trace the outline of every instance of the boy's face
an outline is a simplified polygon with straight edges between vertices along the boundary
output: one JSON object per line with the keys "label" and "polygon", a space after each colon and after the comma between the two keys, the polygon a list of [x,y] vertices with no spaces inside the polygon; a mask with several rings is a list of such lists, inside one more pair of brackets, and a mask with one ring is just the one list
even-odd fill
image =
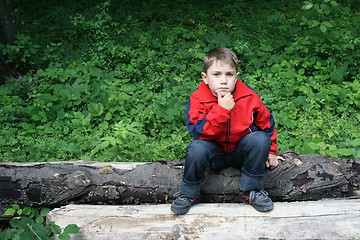
{"label": "boy's face", "polygon": [[236,68],[227,63],[219,61],[215,61],[208,69],[206,73],[204,72],[201,73],[202,78],[204,82],[208,85],[213,94],[217,96],[217,91],[220,92],[221,96],[224,97],[227,92],[232,92],[235,88],[236,82],[240,74],[236,70]]}

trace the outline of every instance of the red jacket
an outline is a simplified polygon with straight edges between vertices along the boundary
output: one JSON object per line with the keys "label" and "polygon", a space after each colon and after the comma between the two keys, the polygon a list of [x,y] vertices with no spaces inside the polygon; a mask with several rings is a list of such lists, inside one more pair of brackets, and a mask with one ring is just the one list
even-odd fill
{"label": "red jacket", "polygon": [[187,114],[186,123],[191,136],[195,139],[207,140],[217,142],[224,152],[230,152],[234,150],[238,142],[246,135],[254,131],[263,131],[269,134],[272,142],[270,150],[270,153],[275,154],[277,150],[276,139],[276,131],[274,127],[275,122],[271,114],[266,108],[257,94],[250,88],[242,82],[237,81],[233,96],[235,103],[233,110],[228,110],[217,104],[217,98],[203,81],[196,90],[191,95],[187,105]]}

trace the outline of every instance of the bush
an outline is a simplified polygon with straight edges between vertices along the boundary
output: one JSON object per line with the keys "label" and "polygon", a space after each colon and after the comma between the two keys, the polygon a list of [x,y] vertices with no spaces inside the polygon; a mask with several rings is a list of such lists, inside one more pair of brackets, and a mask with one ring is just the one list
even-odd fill
{"label": "bush", "polygon": [[63,230],[57,225],[53,222],[46,223],[45,219],[50,209],[46,208],[42,208],[40,211],[35,208],[26,207],[22,208],[18,204],[13,204],[12,207],[7,209],[4,214],[6,216],[13,216],[13,219],[9,223],[10,227],[4,227],[0,233],[0,239],[5,240],[47,240],[51,239],[70,240],[70,234],[76,234],[80,230],[76,224],[70,224],[66,226]]}
{"label": "bush", "polygon": [[[359,37],[359,21],[357,9],[351,7],[352,1],[344,1],[340,4],[331,0],[319,0],[299,2],[268,1],[264,2],[229,1],[225,4],[209,0],[205,5],[200,1],[193,2],[152,0],[148,1],[135,1],[105,2],[94,7],[94,1],[78,2],[70,6],[51,1],[44,6],[34,8],[39,2],[29,1],[22,3],[15,1],[16,15],[21,24],[17,42],[11,46],[0,45],[0,51],[9,55],[8,64],[20,69],[24,74],[0,87],[1,161],[50,161],[61,160],[132,161],[149,161],[165,159],[183,159],[185,147],[191,140],[185,126],[185,105],[189,95],[200,82],[201,65],[204,54],[213,47],[224,46],[232,48],[238,55],[240,60],[241,80],[253,87],[257,91],[273,114],[277,123],[280,151],[294,150],[304,154],[324,154],[337,157],[360,157],[360,137],[357,130],[360,126],[359,105]],[[43,9],[38,13],[32,13],[30,9]],[[35,18],[35,24],[29,26],[31,17]],[[49,8],[50,4],[57,12],[56,16]]]}

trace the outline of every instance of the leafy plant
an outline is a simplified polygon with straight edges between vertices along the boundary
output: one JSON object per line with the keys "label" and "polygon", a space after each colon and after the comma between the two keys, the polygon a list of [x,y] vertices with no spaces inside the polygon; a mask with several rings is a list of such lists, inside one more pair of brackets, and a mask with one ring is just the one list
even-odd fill
{"label": "leafy plant", "polygon": [[[0,46],[2,52],[10,56],[8,63],[25,74],[0,86],[0,161],[55,161],[74,160],[117,161],[150,161],[164,159],[182,159],[186,146],[191,140],[184,123],[186,103],[190,94],[201,81],[202,59],[207,51],[214,47],[223,46],[232,48],[238,55],[241,80],[256,90],[275,117],[280,151],[294,150],[304,154],[322,154],[350,158],[358,156],[358,149],[356,132],[360,125],[359,106],[360,90],[359,79],[359,25],[358,10],[352,1],[317,0],[301,1],[257,1],[253,2],[225,0],[226,4],[211,0],[205,5],[197,1],[185,4],[181,1],[166,2],[161,0],[139,1],[106,1],[100,4],[94,1],[78,1],[70,5],[51,0],[45,4],[33,1],[22,1],[14,0],[13,5],[19,24],[20,33],[14,45]],[[213,9],[219,10],[213,14]]]}
{"label": "leafy plant", "polygon": [[7,240],[46,240],[51,239],[70,240],[70,234],[74,234],[78,233],[80,229],[74,224],[70,224],[65,227],[63,232],[60,227],[53,222],[46,223],[45,219],[50,209],[46,208],[42,208],[40,211],[34,208],[28,208],[30,207],[21,208],[18,204],[13,204],[12,207],[7,209],[4,214],[6,216],[13,216],[13,218],[10,222],[10,227],[3,230],[0,234],[0,239]]}

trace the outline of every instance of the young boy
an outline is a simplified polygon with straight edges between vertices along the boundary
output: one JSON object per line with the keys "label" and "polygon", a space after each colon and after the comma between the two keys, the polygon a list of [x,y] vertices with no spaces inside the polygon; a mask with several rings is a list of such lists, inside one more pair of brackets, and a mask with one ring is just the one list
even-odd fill
{"label": "young boy", "polygon": [[252,205],[257,211],[269,211],[273,209],[272,201],[263,189],[263,178],[265,167],[274,168],[278,165],[278,160],[284,160],[275,155],[277,150],[276,139],[276,132],[273,117],[253,90],[238,80],[239,75],[238,68],[238,60],[236,54],[229,49],[221,47],[210,50],[204,58],[204,70],[201,74],[203,81],[191,95],[187,105],[187,116],[186,120],[188,129],[191,135],[195,140],[188,145],[185,162],[185,167],[180,189],[174,196],[176,198],[171,205],[171,210],[177,214],[186,214],[192,206],[200,201],[200,186],[203,181],[206,168],[222,169],[230,166],[241,169],[240,186],[240,201]]}

